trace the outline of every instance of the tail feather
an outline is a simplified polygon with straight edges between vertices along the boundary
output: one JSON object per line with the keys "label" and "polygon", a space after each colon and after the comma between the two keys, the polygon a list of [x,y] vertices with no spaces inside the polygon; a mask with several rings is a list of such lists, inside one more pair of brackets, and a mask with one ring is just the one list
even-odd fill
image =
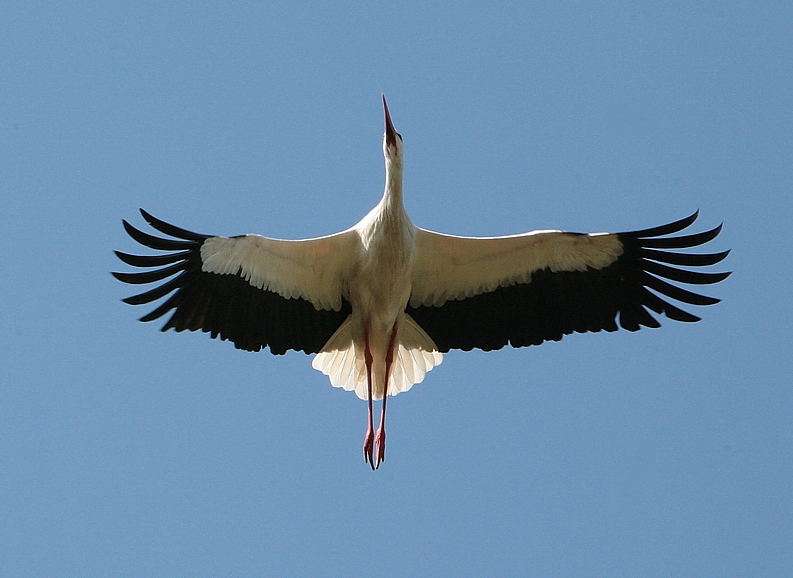
{"label": "tail feather", "polygon": [[[399,324],[395,354],[388,383],[388,394],[393,396],[410,389],[414,384],[422,382],[427,372],[442,362],[442,355],[433,341],[416,323],[410,316],[404,315]],[[353,336],[352,317],[348,317],[331,337],[312,361],[312,367],[328,376],[333,386],[349,391],[354,391],[359,398],[364,400],[368,399],[365,362],[363,348],[356,345]],[[377,376],[373,374],[373,399],[383,399],[383,380]]]}

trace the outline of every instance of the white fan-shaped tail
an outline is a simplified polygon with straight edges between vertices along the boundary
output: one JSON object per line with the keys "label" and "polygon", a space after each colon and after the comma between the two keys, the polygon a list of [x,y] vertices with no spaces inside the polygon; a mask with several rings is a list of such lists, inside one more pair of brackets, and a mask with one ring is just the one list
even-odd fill
{"label": "white fan-shaped tail", "polygon": [[349,316],[327,341],[320,352],[316,355],[312,362],[312,367],[328,376],[333,386],[349,391],[355,390],[357,395],[365,400],[366,395],[366,374],[363,348],[356,347],[352,333],[352,317]]}
{"label": "white fan-shaped tail", "polygon": [[[394,358],[388,383],[388,395],[396,395],[409,390],[414,384],[423,381],[426,373],[442,362],[443,357],[432,340],[415,322],[410,316],[404,315],[400,321]],[[349,391],[354,391],[359,398],[365,401],[368,397],[363,345],[354,343],[352,315],[335,332],[312,361],[312,367],[328,376],[333,386]],[[383,371],[377,371],[377,367],[383,365],[376,360],[373,375],[373,399],[378,400],[383,398]]]}
{"label": "white fan-shaped tail", "polygon": [[[436,345],[426,332],[408,315],[404,315],[400,321],[397,337],[397,344],[388,387],[388,394],[393,395],[407,391],[416,383],[421,383],[427,373],[442,362],[443,358]],[[382,399],[382,386],[374,394],[375,399]]]}

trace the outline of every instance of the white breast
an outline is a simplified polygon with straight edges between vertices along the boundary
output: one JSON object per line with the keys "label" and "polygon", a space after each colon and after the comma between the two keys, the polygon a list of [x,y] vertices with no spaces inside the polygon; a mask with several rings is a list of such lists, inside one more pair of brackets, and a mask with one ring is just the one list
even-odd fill
{"label": "white breast", "polygon": [[383,210],[383,206],[379,205],[359,223],[356,229],[360,235],[362,251],[358,265],[350,281],[350,302],[359,315],[388,326],[388,331],[403,310],[410,296],[412,271],[415,258],[415,228],[403,211]]}

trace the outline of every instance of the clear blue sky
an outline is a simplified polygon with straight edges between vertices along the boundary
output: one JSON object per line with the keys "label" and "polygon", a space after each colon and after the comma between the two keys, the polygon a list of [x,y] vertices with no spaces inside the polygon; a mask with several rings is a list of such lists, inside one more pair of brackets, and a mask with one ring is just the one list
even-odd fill
{"label": "clear blue sky", "polygon": [[[0,417],[0,575],[23,575],[612,576],[793,576],[793,388],[790,226],[793,215],[793,9],[789,2],[543,3],[372,3],[12,2],[4,4],[0,38],[0,179],[3,243]],[[633,333],[575,336],[537,348],[450,354],[425,382],[390,402],[389,459],[375,474],[361,460],[366,404],[331,386],[303,354],[249,354],[200,334],[159,333],[158,326],[135,321],[144,311],[119,302],[131,292],[107,273],[121,268],[111,249],[135,250],[119,225],[123,217],[140,224],[137,207],[198,232],[227,235],[253,232],[290,239],[331,233],[355,223],[380,197],[383,179],[381,91],[406,142],[406,204],[415,224],[449,233],[491,236],[548,227],[579,231],[627,230],[665,223],[701,208],[701,228],[726,223],[712,250],[734,249],[724,266],[735,274],[712,290],[724,303],[699,310],[704,322]]]}

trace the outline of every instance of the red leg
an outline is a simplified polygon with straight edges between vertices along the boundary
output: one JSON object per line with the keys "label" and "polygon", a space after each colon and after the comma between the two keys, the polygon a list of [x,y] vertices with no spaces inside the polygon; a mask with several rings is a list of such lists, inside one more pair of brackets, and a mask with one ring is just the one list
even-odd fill
{"label": "red leg", "polygon": [[373,455],[373,443],[374,439],[373,432],[373,417],[372,366],[372,356],[369,348],[368,331],[365,327],[364,332],[365,347],[364,352],[367,379],[368,401],[368,426],[364,441],[363,448],[364,459],[366,463],[369,463],[373,470],[376,468]]}
{"label": "red leg", "polygon": [[377,452],[375,468],[379,468],[380,463],[385,460],[385,441],[386,437],[385,432],[386,407],[388,388],[388,382],[394,353],[397,330],[397,324],[395,323],[392,329],[385,361],[385,375],[383,396],[380,420],[380,424],[375,436],[375,444]]}

